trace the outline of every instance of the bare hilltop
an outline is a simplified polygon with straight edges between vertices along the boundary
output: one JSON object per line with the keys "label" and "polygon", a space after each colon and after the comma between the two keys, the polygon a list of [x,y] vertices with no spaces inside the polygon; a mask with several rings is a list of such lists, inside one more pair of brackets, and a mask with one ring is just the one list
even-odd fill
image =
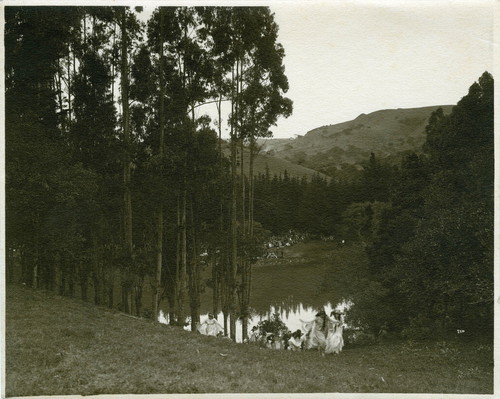
{"label": "bare hilltop", "polygon": [[319,127],[293,139],[269,139],[261,140],[262,149],[260,153],[283,159],[296,164],[319,171],[327,173],[333,169],[339,169],[346,166],[360,167],[362,163],[367,161],[372,151],[379,158],[395,158],[408,151],[420,152],[426,137],[425,128],[432,112],[441,107],[446,115],[452,111],[452,105],[443,105],[418,108],[381,110],[367,114],[362,114],[353,120],[341,123]]}

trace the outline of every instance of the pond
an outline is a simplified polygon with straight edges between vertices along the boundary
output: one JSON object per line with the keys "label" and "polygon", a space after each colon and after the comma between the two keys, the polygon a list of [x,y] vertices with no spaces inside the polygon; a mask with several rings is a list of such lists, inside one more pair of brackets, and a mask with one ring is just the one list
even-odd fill
{"label": "pond", "polygon": [[[302,321],[312,321],[319,309],[324,309],[328,316],[332,310],[336,309],[344,312],[348,310],[352,303],[348,301],[344,301],[334,306],[330,303],[326,303],[323,307],[319,307],[305,306],[302,304],[292,309],[288,308],[270,306],[267,313],[265,314],[254,315],[249,321],[248,326],[249,331],[261,321],[269,318],[274,314],[278,313],[281,319],[287,326],[289,330],[294,331],[302,328]],[[242,328],[241,321],[237,319],[236,326],[236,342],[242,343]],[[160,322],[168,324],[168,316],[160,312]],[[218,322],[223,326],[223,314],[221,311],[217,316]],[[200,322],[202,323],[208,319],[208,312],[200,316]],[[191,331],[191,326],[186,326],[185,330]],[[228,327],[228,335],[230,334],[229,325]]]}
{"label": "pond", "polygon": [[[361,248],[351,247],[338,247],[336,244],[312,241],[307,243],[302,243],[285,249],[283,258],[274,260],[269,259],[259,262],[253,266],[252,279],[252,288],[250,304],[252,317],[249,321],[248,329],[274,314],[279,313],[281,319],[291,331],[300,329],[302,325],[301,321],[311,321],[319,310],[323,309],[329,314],[334,308],[345,312],[352,304],[349,299],[356,288],[356,282],[363,273],[365,262]],[[212,302],[212,289],[207,289],[202,296],[202,301],[200,322],[203,323],[208,317]],[[241,323],[237,320],[236,329],[237,342],[241,342]],[[223,315],[221,311],[217,316],[219,323],[223,325]],[[167,316],[162,313],[160,321],[167,323]]]}

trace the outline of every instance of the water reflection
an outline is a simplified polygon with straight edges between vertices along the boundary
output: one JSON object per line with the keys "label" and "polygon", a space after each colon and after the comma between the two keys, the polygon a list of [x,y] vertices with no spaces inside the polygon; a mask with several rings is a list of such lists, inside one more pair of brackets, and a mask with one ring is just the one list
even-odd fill
{"label": "water reflection", "polygon": [[[248,322],[248,332],[254,326],[258,325],[259,322],[270,318],[273,314],[278,313],[281,319],[287,326],[289,330],[294,331],[302,327],[302,321],[310,321],[314,319],[316,313],[323,308],[328,315],[332,310],[336,309],[345,313],[352,306],[352,302],[343,299],[339,304],[333,305],[329,302],[320,307],[315,307],[301,303],[297,303],[293,301],[293,297],[290,296],[279,304],[269,306],[267,312],[259,312],[253,311],[251,319]],[[242,342],[242,325],[240,320],[236,321],[236,342]],[[168,315],[160,311],[159,322],[169,324]],[[219,312],[216,317],[219,323],[223,326],[223,313]],[[200,322],[203,323],[208,317],[208,312],[200,316]],[[192,326],[188,325],[183,329],[190,331]],[[229,316],[228,318],[228,328],[227,335],[230,335],[229,324]]]}

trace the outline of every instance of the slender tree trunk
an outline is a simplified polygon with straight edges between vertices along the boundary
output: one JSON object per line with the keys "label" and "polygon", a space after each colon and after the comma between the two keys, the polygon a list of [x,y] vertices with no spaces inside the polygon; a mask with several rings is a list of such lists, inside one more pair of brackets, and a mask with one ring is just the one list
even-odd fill
{"label": "slender tree trunk", "polygon": [[62,132],[66,133],[66,118],[64,114],[64,108],[63,97],[62,90],[63,92],[62,83],[62,75],[64,68],[61,64],[61,60],[58,60],[58,65],[56,85],[57,89],[58,98],[60,114],[61,128]]}
{"label": "slender tree trunk", "polygon": [[[241,290],[242,316],[242,340],[248,337],[248,322],[251,288],[252,270],[252,266],[249,259],[245,259],[242,268],[242,286]],[[250,155],[249,162],[248,193],[248,232],[246,236],[249,240],[253,240],[253,209],[254,187],[254,170],[255,148],[255,139],[253,135],[250,135]]]}
{"label": "slender tree trunk", "polygon": [[178,192],[177,197],[177,229],[176,252],[176,266],[175,281],[174,310],[175,318],[171,318],[170,323],[173,324],[180,324],[180,319],[178,318],[179,306],[180,281],[181,261],[181,204],[180,195]]}
{"label": "slender tree trunk", "polygon": [[67,79],[68,101],[68,131],[71,131],[72,127],[72,102],[71,97],[72,93],[71,74],[71,52],[68,53],[67,62]]}
{"label": "slender tree trunk", "polygon": [[[162,198],[160,200],[157,223],[157,256],[155,280],[153,307],[153,320],[157,320],[161,286],[162,265],[163,247],[163,216],[163,207]],[[163,184],[163,167],[164,145],[164,132],[165,124],[164,101],[164,77],[163,73],[164,65],[164,61],[163,42],[161,44],[160,59],[160,94],[160,141],[159,145],[160,165],[160,184]],[[163,41],[164,33],[164,17],[163,8],[160,6],[160,32],[161,40]]]}
{"label": "slender tree trunk", "polygon": [[86,271],[82,270],[85,266],[81,264],[80,263],[79,267],[81,270],[80,283],[81,293],[81,297],[83,301],[87,301],[88,297],[88,276]]}
{"label": "slender tree trunk", "polygon": [[256,141],[254,135],[250,135],[250,155],[249,176],[248,180],[249,182],[249,186],[248,193],[249,191],[248,222],[248,231],[250,238],[253,238],[254,220],[254,163],[256,152]]}
{"label": "slender tree trunk", "polygon": [[121,30],[122,34],[121,53],[121,88],[122,110],[122,123],[124,148],[123,171],[123,179],[124,191],[123,202],[124,210],[123,214],[124,234],[124,246],[126,253],[126,258],[127,266],[124,273],[122,287],[123,293],[122,297],[123,311],[130,313],[130,305],[132,285],[132,263],[133,245],[132,222],[131,181],[130,139],[129,114],[128,57],[128,37],[126,25],[126,7],[123,7],[121,19]]}
{"label": "slender tree trunk", "polygon": [[94,305],[100,305],[103,303],[102,296],[102,288],[103,282],[101,279],[102,277],[100,271],[99,253],[98,248],[98,239],[95,227],[91,233],[92,237],[92,264],[93,268],[92,273],[92,278],[94,289]]}
{"label": "slender tree trunk", "polygon": [[111,279],[108,286],[107,287],[107,292],[108,306],[109,308],[113,308],[114,304],[114,280],[112,277]]}
{"label": "slender tree trunk", "polygon": [[39,279],[40,257],[39,233],[38,223],[36,223],[35,240],[35,242],[34,255],[35,253],[33,265],[34,264],[33,270],[32,281],[32,287],[36,289],[39,288]]}
{"label": "slender tree trunk", "polygon": [[144,282],[142,278],[138,278],[134,286],[134,295],[135,309],[135,313],[137,317],[142,317],[142,306],[143,286],[143,282]]}
{"label": "slender tree trunk", "polygon": [[[228,253],[224,252],[223,257],[221,260],[222,264],[221,293],[221,307],[223,312],[224,318],[224,335],[227,336],[229,331],[228,326],[228,318],[230,313],[231,295],[232,290],[231,285],[230,276],[231,278],[231,267],[229,258],[229,250]],[[229,248],[229,242],[226,247]],[[230,240],[230,237],[227,238]]]}
{"label": "slender tree trunk", "polygon": [[186,293],[187,267],[187,238],[186,223],[187,189],[185,188],[186,182],[184,178],[184,187],[181,193],[180,203],[178,207],[179,236],[178,251],[179,249],[178,260],[177,289],[177,296],[176,300],[177,304],[177,321],[179,324],[183,324],[185,320],[185,311],[184,309]]}
{"label": "slender tree trunk", "polygon": [[245,222],[246,215],[245,198],[246,200],[245,187],[245,183],[244,160],[244,139],[242,136],[240,139],[240,182],[241,188],[240,186],[241,192],[241,230],[243,235],[247,234],[246,233],[246,220]]}
{"label": "slender tree trunk", "polygon": [[236,296],[237,256],[237,195],[236,172],[236,143],[234,137],[231,141],[231,165],[232,183],[231,216],[231,258],[230,262],[231,266],[230,281],[230,307],[231,311],[230,326],[231,339],[236,340],[235,332],[236,320],[237,317],[235,299],[236,301]]}
{"label": "slender tree trunk", "polygon": [[215,316],[218,312],[219,298],[218,276],[217,269],[217,260],[215,252],[214,254],[210,254],[211,258],[210,261],[211,265],[212,277],[213,290],[212,297],[212,311]]}
{"label": "slender tree trunk", "polygon": [[75,296],[75,269],[74,265],[68,265],[67,271],[68,269],[68,296],[72,298]]}
{"label": "slender tree trunk", "polygon": [[61,269],[61,275],[60,290],[60,294],[64,296],[68,296],[68,288],[67,290],[68,282],[68,269],[67,262],[64,256],[61,256],[61,261],[60,265]]}
{"label": "slender tree trunk", "polygon": [[[211,263],[212,263],[213,302],[213,311],[214,315],[218,315],[219,304],[221,301],[221,285],[222,281],[221,274],[221,269],[223,265],[222,249],[217,253],[216,249],[219,245],[214,245]],[[222,117],[221,112],[222,94],[219,94],[219,98],[217,103],[218,119],[218,139],[219,174],[221,186],[222,187],[223,166],[222,161],[223,161],[222,146]],[[221,238],[224,233],[224,219],[223,210],[224,208],[222,190],[219,190],[219,234]]]}
{"label": "slender tree trunk", "polygon": [[191,197],[189,202],[190,214],[190,231],[192,251],[191,252],[191,258],[188,263],[189,275],[190,312],[191,314],[191,330],[195,332],[196,327],[200,320],[200,280],[198,258],[198,251],[196,237],[196,230],[197,228],[193,202],[195,201]]}

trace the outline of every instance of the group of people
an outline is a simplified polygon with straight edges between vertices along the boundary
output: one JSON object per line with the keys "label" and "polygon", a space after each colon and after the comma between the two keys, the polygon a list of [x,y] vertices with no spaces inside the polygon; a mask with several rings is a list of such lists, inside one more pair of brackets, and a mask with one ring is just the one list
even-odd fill
{"label": "group of people", "polygon": [[[256,326],[252,327],[248,339],[244,342],[257,343],[270,349],[281,349],[295,351],[313,349],[317,349],[321,354],[340,353],[344,345],[342,312],[335,310],[331,312],[329,317],[323,309],[316,314],[314,320],[310,321],[302,321],[302,329],[298,329],[294,332],[288,331],[277,334],[262,331]],[[202,334],[216,337],[223,336],[224,329],[211,313],[205,321],[197,326],[197,330]]]}
{"label": "group of people", "polygon": [[302,330],[298,329],[294,332],[288,331],[277,336],[271,333],[262,334],[257,327],[253,327],[249,337],[249,342],[260,342],[270,349],[282,349],[295,351],[302,350],[317,349],[321,354],[340,353],[344,345],[343,334],[343,329],[342,312],[335,310],[331,312],[329,317],[323,309],[315,315],[315,319],[307,322],[301,320],[302,324]]}
{"label": "group of people", "polygon": [[313,349],[317,348],[322,354],[337,353],[337,354],[341,352],[344,345],[343,334],[343,328],[342,313],[335,310],[331,312],[329,317],[324,310],[322,310],[316,314],[315,319],[310,322],[303,322],[303,327],[307,332],[308,339],[306,341],[305,349]]}
{"label": "group of people", "polygon": [[300,329],[298,329],[294,332],[288,331],[277,335],[273,333],[262,333],[257,326],[254,326],[249,334],[248,342],[253,343],[258,343],[269,349],[300,350],[304,349],[306,337]]}

